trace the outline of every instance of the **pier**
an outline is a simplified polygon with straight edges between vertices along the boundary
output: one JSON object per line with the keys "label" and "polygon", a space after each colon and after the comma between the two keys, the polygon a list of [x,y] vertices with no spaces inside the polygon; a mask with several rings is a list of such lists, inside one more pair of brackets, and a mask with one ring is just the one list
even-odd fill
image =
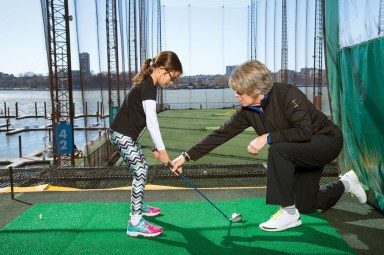
{"label": "pier", "polygon": [[[110,158],[116,158],[115,150],[110,143],[106,132],[106,128],[78,128],[78,130],[99,130],[99,135],[85,144],[78,148],[76,148],[74,153],[75,159],[75,166],[79,167],[92,166],[103,166],[108,163]],[[29,154],[23,156],[17,157],[10,157],[0,158],[0,169],[6,169],[10,167],[23,167],[30,168],[35,166],[38,167],[46,167],[52,164],[53,157],[52,147],[48,146],[43,148],[40,148]],[[34,129],[37,130],[44,130],[43,129]]]}
{"label": "pier", "polygon": [[[52,132],[52,123],[51,114],[46,113],[51,111],[46,102],[22,102],[24,103],[16,102],[11,104],[4,102],[4,110],[1,110],[0,121],[0,134],[13,139],[7,139],[8,144],[12,141],[12,150],[14,151],[12,156],[4,155],[0,156],[0,168],[12,166],[17,167],[39,165],[48,165],[52,164],[52,141],[53,137]],[[102,164],[101,160],[105,160],[108,156],[99,154],[101,150],[96,147],[104,148],[109,146],[102,144],[106,142],[105,136],[109,115],[104,113],[103,104],[99,102],[95,102],[95,106],[88,111],[88,103],[85,102],[81,113],[76,114],[73,119],[78,121],[73,123],[73,127],[75,139],[80,135],[85,138],[84,144],[76,144],[80,147],[75,152],[76,165]],[[88,140],[88,136],[85,132],[92,131],[94,135]],[[31,142],[31,136],[34,141],[44,141],[44,145],[39,146],[39,142]],[[96,155],[93,151],[100,151],[97,155],[99,159],[95,159],[92,155]],[[15,154],[15,148],[18,148],[18,158]],[[21,113],[19,105],[23,104],[23,110]],[[41,135],[41,132],[47,132],[47,135]],[[31,153],[29,148],[35,148]],[[36,137],[35,132],[42,138]],[[19,135],[14,139],[11,137]],[[14,104],[14,108],[9,106]],[[22,153],[27,150],[27,154]]]}

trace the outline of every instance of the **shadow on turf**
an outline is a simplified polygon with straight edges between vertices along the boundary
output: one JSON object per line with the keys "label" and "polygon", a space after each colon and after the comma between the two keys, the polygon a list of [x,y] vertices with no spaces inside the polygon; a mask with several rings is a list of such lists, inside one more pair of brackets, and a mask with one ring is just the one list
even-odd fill
{"label": "shadow on turf", "polygon": [[[182,234],[186,241],[187,242],[181,242],[170,240],[166,240],[159,238],[153,239],[154,241],[179,247],[184,247],[189,254],[271,254],[291,254],[296,252],[294,251],[287,252],[261,247],[263,242],[276,242],[276,245],[285,245],[283,244],[277,244],[277,242],[285,242],[290,243],[294,242],[299,243],[309,243],[316,246],[328,249],[339,250],[343,253],[349,253],[354,254],[353,250],[342,239],[326,233],[318,231],[313,228],[313,224],[308,226],[304,225],[293,229],[280,232],[271,232],[267,233],[259,229],[260,234],[248,237],[240,236],[231,236],[232,221],[229,225],[227,236],[223,236],[222,239],[221,246],[214,243],[203,236],[195,229],[190,229],[184,228],[157,220],[151,220],[157,224]],[[259,228],[257,224],[252,224],[245,226],[248,228]],[[286,235],[290,232],[300,233],[300,235]],[[248,221],[244,220],[240,223],[245,223]],[[325,252],[329,252],[331,250],[325,250]],[[312,216],[318,218],[320,216]]]}
{"label": "shadow on turf", "polygon": [[[285,242],[308,243],[321,247],[325,247],[328,249],[339,250],[343,252],[349,252],[344,248],[347,248],[351,254],[354,254],[353,250],[347,245],[343,239],[334,236],[317,230],[314,228],[314,224],[305,225],[305,221],[301,226],[280,232],[267,232],[260,230],[258,224],[251,224],[246,227],[251,228],[257,228],[259,235],[254,235],[250,237],[238,236],[231,236],[230,233],[230,228],[229,228],[227,236],[223,237],[223,241],[220,243],[224,246],[234,248],[239,246],[236,242],[256,243],[259,242]],[[304,214],[308,217],[320,218],[321,219],[320,215],[312,214]],[[286,235],[290,232],[294,233],[300,233],[300,236],[294,235]],[[291,252],[295,253],[294,251]]]}
{"label": "shadow on turf", "polygon": [[[382,250],[384,249],[384,242],[381,240],[384,235],[384,214],[372,208],[362,213],[358,213],[347,210],[332,208],[332,210],[328,210],[322,213],[324,218],[335,228],[339,231],[342,236],[347,234],[348,238],[349,244],[354,246],[354,249],[359,251],[359,254],[382,254]],[[377,247],[374,251],[369,247]]]}
{"label": "shadow on turf", "polygon": [[194,229],[190,229],[184,228],[154,219],[150,222],[160,225],[178,233],[182,234],[186,242],[182,242],[162,239],[161,236],[167,236],[163,234],[158,238],[150,239],[153,241],[159,242],[165,244],[178,247],[184,248],[187,254],[221,254],[219,255],[228,254],[271,254],[273,251],[273,254],[290,254],[292,253],[278,251],[259,247],[255,247],[235,244],[235,246],[224,246],[217,245],[203,236],[197,231]]}
{"label": "shadow on turf", "polygon": [[[150,221],[165,228],[169,231],[180,233],[183,237],[181,241],[165,239],[168,235],[164,233],[158,237],[149,239],[142,237],[138,237],[138,239],[145,239],[151,242],[156,242],[180,248],[185,250],[185,254],[269,254],[289,254],[302,253],[302,250],[294,252],[294,250],[280,251],[276,249],[266,247],[265,243],[272,244],[272,247],[286,247],[285,243],[299,243],[304,244],[309,243],[316,246],[327,248],[323,251],[328,254],[331,248],[334,251],[339,250],[343,253],[354,252],[347,246],[343,240],[337,237],[323,232],[317,231],[312,224],[305,225],[305,221],[302,226],[281,232],[265,232],[259,229],[257,223],[249,224],[246,220],[240,221],[241,224],[235,223],[229,223],[228,226],[227,236],[221,236],[222,240],[219,245],[205,237],[198,231],[192,228],[185,228],[164,222],[157,218]],[[97,232],[101,231],[120,232],[121,229],[70,229],[50,229],[59,233],[63,231],[74,232]],[[239,227],[249,229],[248,233],[257,233],[250,236],[231,236],[231,227]],[[35,233],[44,232],[48,230],[30,230],[26,229],[13,231],[4,230],[0,231],[0,234],[10,233],[37,232]],[[312,216],[317,218],[320,216]]]}

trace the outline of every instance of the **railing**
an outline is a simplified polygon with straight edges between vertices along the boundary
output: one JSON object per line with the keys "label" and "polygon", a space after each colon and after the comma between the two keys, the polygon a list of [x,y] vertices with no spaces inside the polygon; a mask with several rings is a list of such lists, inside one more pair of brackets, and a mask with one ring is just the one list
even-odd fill
{"label": "railing", "polygon": [[[65,167],[50,166],[46,167],[14,168],[0,169],[0,188],[5,188],[10,187],[12,199],[14,199],[15,187],[31,187],[46,184],[65,187],[84,189],[102,189],[131,186],[132,180],[132,175],[130,171],[127,167],[106,166],[104,167]],[[183,174],[187,176],[197,187],[204,188],[231,187],[266,187],[266,165],[262,163],[246,163],[240,164],[228,163],[226,164],[191,164],[183,167]],[[189,188],[188,184],[180,178],[176,176],[166,167],[162,165],[154,165],[149,167],[147,179],[147,184],[175,187]],[[339,173],[338,167],[334,162],[324,167],[321,184],[333,181],[338,177]]]}

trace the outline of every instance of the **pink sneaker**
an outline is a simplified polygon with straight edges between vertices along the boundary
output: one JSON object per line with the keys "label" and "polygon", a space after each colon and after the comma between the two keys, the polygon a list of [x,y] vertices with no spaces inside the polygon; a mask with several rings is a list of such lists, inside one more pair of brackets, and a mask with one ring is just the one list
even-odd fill
{"label": "pink sneaker", "polygon": [[149,237],[153,237],[157,236],[161,234],[163,230],[161,227],[155,226],[146,221],[144,218],[141,218],[141,219],[138,224],[134,226],[131,221],[129,221],[127,229],[127,235],[134,237],[140,236]]}
{"label": "pink sneaker", "polygon": [[142,207],[142,215],[145,216],[155,216],[159,214],[160,214],[160,208],[153,207],[148,205],[145,202]]}

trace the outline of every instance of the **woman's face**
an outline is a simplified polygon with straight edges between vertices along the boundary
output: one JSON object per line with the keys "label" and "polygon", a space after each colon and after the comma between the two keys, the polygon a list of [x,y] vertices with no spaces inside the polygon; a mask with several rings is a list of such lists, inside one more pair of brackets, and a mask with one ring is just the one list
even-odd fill
{"label": "woman's face", "polygon": [[249,94],[244,94],[236,92],[235,95],[237,99],[238,99],[240,103],[243,107],[252,106],[260,106],[260,102],[264,97],[264,95],[260,93],[255,97],[253,96],[247,95]]}

